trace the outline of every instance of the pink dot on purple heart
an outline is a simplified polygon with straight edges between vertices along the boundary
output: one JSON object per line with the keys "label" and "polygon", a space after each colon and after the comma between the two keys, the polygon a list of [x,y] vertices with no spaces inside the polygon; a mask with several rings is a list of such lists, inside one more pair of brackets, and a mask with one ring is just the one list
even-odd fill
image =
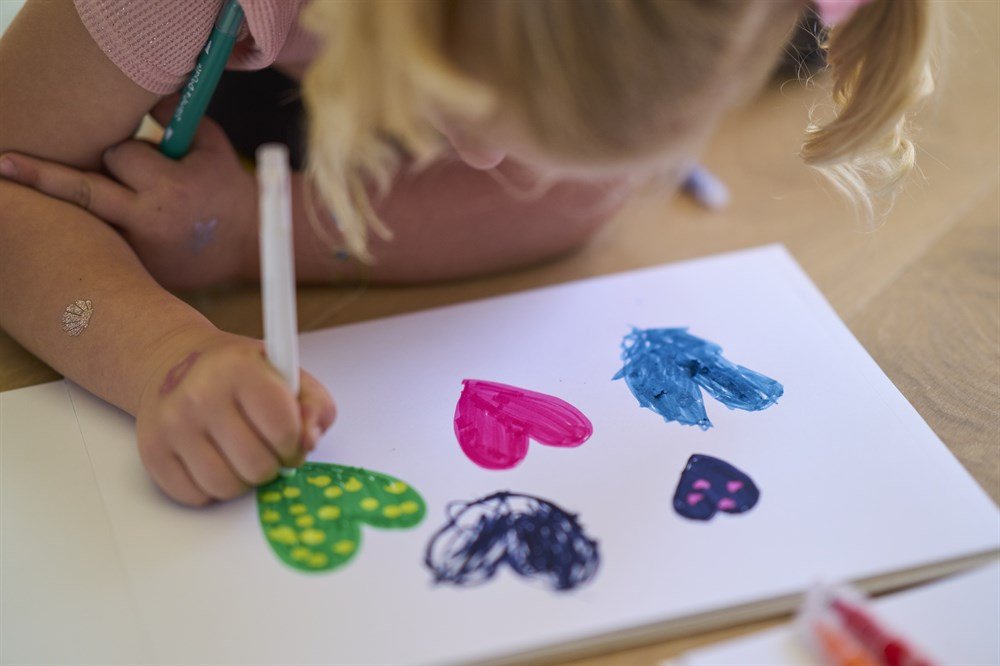
{"label": "pink dot on purple heart", "polygon": [[744,487],[744,482],[737,480],[731,480],[726,483],[726,488],[729,493],[735,493]]}
{"label": "pink dot on purple heart", "polygon": [[689,493],[686,498],[687,503],[692,506],[696,504],[702,500],[704,496],[700,493]]}
{"label": "pink dot on purple heart", "polygon": [[735,501],[731,498],[722,498],[717,504],[718,509],[724,511],[728,511],[734,509],[736,505]]}
{"label": "pink dot on purple heart", "polygon": [[698,479],[692,484],[692,488],[696,490],[706,490],[711,488],[711,484],[708,480],[704,479]]}

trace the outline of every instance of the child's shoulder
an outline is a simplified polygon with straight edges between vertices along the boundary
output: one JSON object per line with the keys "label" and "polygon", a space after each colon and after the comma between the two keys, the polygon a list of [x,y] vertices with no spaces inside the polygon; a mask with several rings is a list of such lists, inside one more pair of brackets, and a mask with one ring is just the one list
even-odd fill
{"label": "child's shoulder", "polygon": [[[149,91],[163,95],[176,91],[184,84],[209,36],[225,0],[189,0],[113,2],[109,0],[74,0],[81,21],[95,41],[112,62],[133,81]],[[298,15],[306,0],[239,0],[245,14],[245,22],[227,68],[245,70],[262,69],[291,54],[300,58],[312,48],[307,35],[298,25]]]}

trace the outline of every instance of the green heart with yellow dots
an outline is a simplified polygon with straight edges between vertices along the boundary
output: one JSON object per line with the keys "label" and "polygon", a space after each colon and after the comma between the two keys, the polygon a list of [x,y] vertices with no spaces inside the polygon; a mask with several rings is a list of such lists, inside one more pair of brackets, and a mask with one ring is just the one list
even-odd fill
{"label": "green heart with yellow dots", "polygon": [[361,539],[361,522],[379,528],[410,528],[421,522],[426,512],[424,499],[405,482],[390,476],[360,468],[326,463],[307,462],[291,473],[282,475],[257,489],[258,512],[265,536],[275,554],[289,566],[305,572],[321,572],[336,569],[351,560],[359,550]]}

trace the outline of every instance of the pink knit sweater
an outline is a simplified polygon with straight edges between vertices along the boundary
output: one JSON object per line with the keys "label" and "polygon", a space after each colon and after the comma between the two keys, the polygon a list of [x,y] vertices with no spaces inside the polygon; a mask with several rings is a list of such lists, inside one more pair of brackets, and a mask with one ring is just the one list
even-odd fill
{"label": "pink knit sweater", "polygon": [[[209,35],[224,0],[74,0],[82,22],[101,49],[125,74],[142,87],[156,94],[168,94],[182,87]],[[301,72],[315,54],[317,43],[298,23],[299,12],[307,0],[239,0],[247,18],[226,68],[241,70],[262,69],[275,64],[288,73]]]}

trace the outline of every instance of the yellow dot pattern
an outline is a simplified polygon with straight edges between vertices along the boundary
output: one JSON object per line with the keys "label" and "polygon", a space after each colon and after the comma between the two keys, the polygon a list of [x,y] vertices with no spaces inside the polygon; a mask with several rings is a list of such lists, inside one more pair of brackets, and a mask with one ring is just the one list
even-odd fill
{"label": "yellow dot pattern", "polygon": [[418,524],[424,517],[425,505],[419,494],[405,482],[383,474],[359,468],[323,463],[306,463],[293,473],[281,476],[257,490],[259,516],[265,535],[275,554],[289,566],[307,572],[330,571],[350,561],[360,551],[362,523],[379,528],[407,528]]}
{"label": "yellow dot pattern", "polygon": [[267,533],[269,538],[275,542],[284,545],[293,545],[298,543],[298,539],[294,530],[287,526],[280,526],[274,528]]}
{"label": "yellow dot pattern", "polygon": [[305,528],[312,527],[315,523],[315,518],[310,515],[303,515],[295,518],[295,524],[299,527]]}
{"label": "yellow dot pattern", "polygon": [[330,505],[324,505],[318,509],[317,514],[321,520],[337,520],[341,515],[341,510],[338,506]]}
{"label": "yellow dot pattern", "polygon": [[299,536],[300,540],[307,545],[316,545],[321,543],[326,540],[326,536],[323,531],[316,529],[305,529]]}
{"label": "yellow dot pattern", "polygon": [[319,488],[324,488],[330,485],[332,481],[330,477],[326,475],[315,476],[307,477],[307,482]]}
{"label": "yellow dot pattern", "polygon": [[353,541],[349,540],[341,540],[334,544],[332,549],[335,554],[342,555],[348,555],[354,552],[357,544]]}

